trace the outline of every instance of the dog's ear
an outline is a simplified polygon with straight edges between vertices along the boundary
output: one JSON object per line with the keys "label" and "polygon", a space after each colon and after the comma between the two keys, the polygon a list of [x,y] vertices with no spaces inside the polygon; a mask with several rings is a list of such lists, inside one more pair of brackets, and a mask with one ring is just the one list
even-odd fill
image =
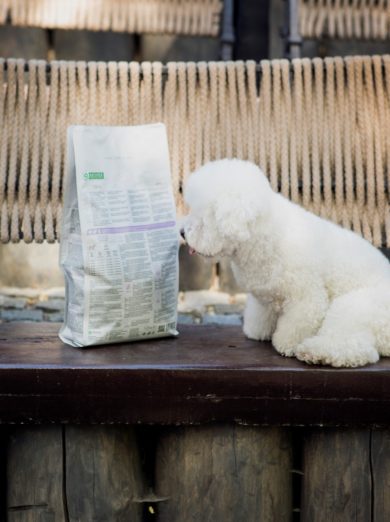
{"label": "dog's ear", "polygon": [[215,203],[215,213],[216,223],[220,234],[226,238],[233,241],[247,241],[250,237],[250,225],[261,215],[264,210],[264,205],[262,205],[262,199],[260,194],[241,194],[239,190],[236,194],[232,193],[229,195],[223,194]]}

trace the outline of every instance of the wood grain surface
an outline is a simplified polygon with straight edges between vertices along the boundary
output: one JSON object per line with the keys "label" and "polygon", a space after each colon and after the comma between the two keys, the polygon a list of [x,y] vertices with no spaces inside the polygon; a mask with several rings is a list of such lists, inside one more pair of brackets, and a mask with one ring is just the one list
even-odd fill
{"label": "wood grain surface", "polygon": [[89,521],[142,522],[142,505],[139,500],[144,492],[143,479],[138,449],[133,429],[129,427],[97,426],[90,427],[84,426],[71,426],[66,428],[66,487],[69,522]]}
{"label": "wood grain surface", "polygon": [[376,522],[388,522],[390,519],[390,497],[389,493],[390,489],[390,429],[385,429],[381,430],[375,429],[371,433],[371,467],[373,494],[372,499],[373,501],[372,520]]}
{"label": "wood grain surface", "polygon": [[181,326],[179,337],[83,349],[77,349],[64,345],[57,336],[59,324],[1,324],[0,331],[0,422],[148,423],[167,424],[192,424],[215,421],[270,425],[388,425],[390,400],[390,359],[383,358],[378,364],[356,369],[340,369],[306,365],[293,358],[283,358],[272,348],[271,344],[251,341],[245,338],[240,327],[194,326]]}
{"label": "wood grain surface", "polygon": [[277,429],[239,426],[220,425],[174,429],[161,438],[157,449],[156,464],[156,473],[157,495],[168,499],[160,503],[158,521],[163,522],[222,522],[290,521],[292,512],[291,447],[288,432]]}
{"label": "wood grain surface", "polygon": [[304,457],[301,517],[302,522],[320,522],[324,521],[341,522],[351,521],[360,522],[371,522],[372,490],[372,483],[370,469],[370,430],[318,430],[307,434],[304,444]]}
{"label": "wood grain surface", "polygon": [[19,427],[14,430],[8,441],[7,472],[7,522],[67,522],[65,500],[63,493],[63,459],[62,430],[61,426],[56,426],[46,427]]}

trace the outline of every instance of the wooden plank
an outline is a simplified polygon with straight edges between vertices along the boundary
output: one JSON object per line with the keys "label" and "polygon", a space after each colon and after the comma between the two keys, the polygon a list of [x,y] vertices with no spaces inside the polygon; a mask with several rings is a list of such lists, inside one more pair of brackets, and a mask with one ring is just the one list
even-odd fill
{"label": "wooden plank", "polygon": [[88,427],[84,426],[71,426],[66,428],[66,487],[69,522],[90,521],[131,522],[140,522],[142,518],[142,505],[139,500],[143,492],[143,481],[138,450],[133,429],[129,427],[97,426]]}
{"label": "wooden plank", "polygon": [[52,427],[23,427],[15,429],[9,440],[8,449],[7,478],[7,500],[8,522],[67,522],[63,491],[63,459],[62,428],[58,426]]}
{"label": "wooden plank", "polygon": [[304,445],[304,459],[301,521],[306,522],[313,522],[330,520],[336,522],[354,521],[359,522],[371,522],[371,488],[370,465],[370,430],[322,430],[313,432],[307,436]]}
{"label": "wooden plank", "polygon": [[220,326],[180,326],[180,337],[84,349],[76,349],[64,345],[57,337],[59,324],[13,324],[0,325],[0,423],[15,422],[132,423],[189,424],[214,421],[259,424],[379,425],[388,426],[390,401],[390,358],[383,358],[378,364],[356,369],[338,369],[306,365],[292,358],[283,358],[272,348],[271,344],[251,341],[245,338],[240,327]]}
{"label": "wooden plank", "polygon": [[157,450],[156,465],[156,473],[157,495],[169,499],[160,503],[158,509],[160,522],[202,521],[249,522],[262,520],[289,521],[292,515],[291,446],[288,436],[285,431],[278,429],[268,429],[239,426],[220,425],[215,426],[184,428],[171,431],[162,436]]}
{"label": "wooden plank", "polygon": [[8,443],[9,433],[12,428],[4,426],[0,427],[0,522],[7,522],[7,449]]}
{"label": "wooden plank", "polygon": [[372,468],[373,502],[373,520],[376,522],[388,522],[390,519],[390,498],[389,494],[390,488],[390,430],[378,430],[374,429],[371,435],[371,464]]}

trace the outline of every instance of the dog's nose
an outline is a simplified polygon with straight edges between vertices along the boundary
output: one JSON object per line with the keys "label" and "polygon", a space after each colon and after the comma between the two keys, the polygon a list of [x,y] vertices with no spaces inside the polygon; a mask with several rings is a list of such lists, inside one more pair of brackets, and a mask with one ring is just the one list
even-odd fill
{"label": "dog's nose", "polygon": [[180,234],[181,236],[184,240],[186,239],[185,234],[184,228],[181,228],[180,230]]}

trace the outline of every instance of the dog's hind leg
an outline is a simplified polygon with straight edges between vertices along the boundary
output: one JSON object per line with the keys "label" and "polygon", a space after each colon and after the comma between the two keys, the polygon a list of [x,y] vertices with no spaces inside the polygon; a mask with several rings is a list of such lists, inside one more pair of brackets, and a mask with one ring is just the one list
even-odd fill
{"label": "dog's hind leg", "polygon": [[329,309],[322,326],[317,335],[304,340],[298,348],[296,354],[299,359],[309,363],[316,363],[327,364],[337,367],[355,367],[376,362],[379,358],[379,353],[390,356],[390,295],[379,288],[364,288],[346,294],[335,299]]}
{"label": "dog's hind leg", "polygon": [[243,331],[248,338],[256,340],[270,340],[275,329],[276,325],[277,316],[271,305],[266,305],[262,303],[256,298],[252,294],[248,294],[244,315]]}
{"label": "dog's hind leg", "polygon": [[366,299],[368,303],[372,303],[366,315],[365,320],[369,325],[375,338],[375,346],[381,356],[390,356],[390,285],[384,285],[379,287],[375,287],[365,290],[366,294]]}
{"label": "dog's hind leg", "polygon": [[336,367],[358,367],[377,362],[379,358],[378,352],[375,348],[375,340],[372,334],[367,329],[352,333],[339,333],[339,335],[325,335],[321,333],[303,341],[296,351],[296,357],[305,362],[312,364],[319,364],[330,365]]}

